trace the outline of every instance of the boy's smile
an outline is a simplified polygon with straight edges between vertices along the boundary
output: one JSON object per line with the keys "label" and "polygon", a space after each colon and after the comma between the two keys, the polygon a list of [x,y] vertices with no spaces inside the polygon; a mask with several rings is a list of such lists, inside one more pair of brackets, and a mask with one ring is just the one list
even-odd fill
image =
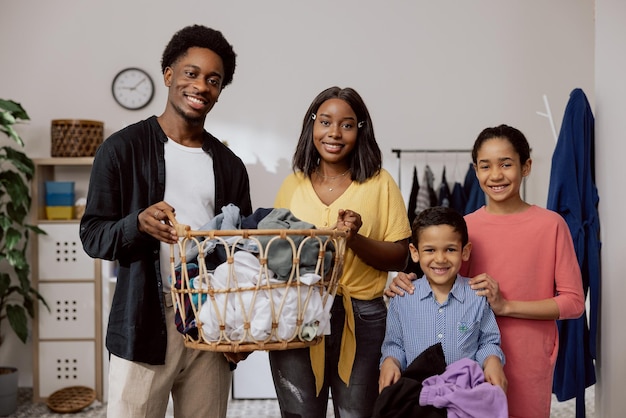
{"label": "boy's smile", "polygon": [[428,226],[420,231],[417,248],[411,243],[410,248],[413,261],[418,262],[436,296],[437,300],[441,302],[440,296],[445,300],[454,283],[463,261],[470,259],[471,243],[462,246],[461,234],[448,224],[438,225]]}

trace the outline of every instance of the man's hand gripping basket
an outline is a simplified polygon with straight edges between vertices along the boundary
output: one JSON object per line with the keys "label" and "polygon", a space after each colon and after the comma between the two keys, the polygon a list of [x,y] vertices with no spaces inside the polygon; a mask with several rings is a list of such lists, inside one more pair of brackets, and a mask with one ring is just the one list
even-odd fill
{"label": "man's hand gripping basket", "polygon": [[343,267],[346,233],[342,231],[322,229],[262,229],[193,231],[186,225],[178,224],[173,216],[168,214],[180,238],[178,243],[171,246],[171,293],[177,313],[177,328],[183,334],[185,346],[195,349],[224,352],[248,352],[256,350],[279,350],[305,347],[319,343],[329,322],[330,311]]}

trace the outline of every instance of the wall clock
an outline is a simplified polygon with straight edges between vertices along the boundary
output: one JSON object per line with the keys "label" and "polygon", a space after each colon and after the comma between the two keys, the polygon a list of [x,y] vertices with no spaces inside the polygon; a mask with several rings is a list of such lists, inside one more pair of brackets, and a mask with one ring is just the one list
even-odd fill
{"label": "wall clock", "polygon": [[112,93],[114,98],[119,105],[127,109],[132,110],[142,109],[150,103],[154,95],[154,84],[149,74],[141,69],[132,67],[121,70],[114,78],[112,84]]}

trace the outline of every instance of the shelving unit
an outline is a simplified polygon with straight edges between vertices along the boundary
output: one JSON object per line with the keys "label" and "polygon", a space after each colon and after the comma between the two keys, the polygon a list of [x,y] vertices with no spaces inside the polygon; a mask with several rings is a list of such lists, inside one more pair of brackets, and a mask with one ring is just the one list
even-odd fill
{"label": "shelving unit", "polygon": [[87,386],[95,389],[97,398],[102,402],[104,389],[103,378],[103,306],[102,261],[91,258],[83,251],[79,236],[79,220],[47,220],[45,210],[45,181],[74,181],[76,197],[86,197],[93,157],[35,159],[35,174],[32,185],[32,205],[33,223],[46,232],[46,235],[33,235],[30,242],[33,285],[42,295],[50,308],[49,312],[41,302],[36,306],[36,315],[33,324],[33,389],[35,401],[43,401],[56,390],[71,386]]}

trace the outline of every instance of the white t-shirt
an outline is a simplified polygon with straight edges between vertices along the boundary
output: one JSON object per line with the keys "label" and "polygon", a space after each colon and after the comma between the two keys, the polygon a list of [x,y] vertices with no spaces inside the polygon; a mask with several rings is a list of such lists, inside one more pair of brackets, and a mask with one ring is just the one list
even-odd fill
{"label": "white t-shirt", "polygon": [[[164,147],[165,167],[165,186],[164,201],[174,207],[177,222],[188,225],[193,229],[197,230],[215,216],[215,180],[213,168],[213,162],[211,156],[200,148],[182,146],[169,138]],[[160,256],[161,275],[163,282],[163,292],[169,292],[171,287],[169,280],[170,273],[170,244],[161,243]]]}

